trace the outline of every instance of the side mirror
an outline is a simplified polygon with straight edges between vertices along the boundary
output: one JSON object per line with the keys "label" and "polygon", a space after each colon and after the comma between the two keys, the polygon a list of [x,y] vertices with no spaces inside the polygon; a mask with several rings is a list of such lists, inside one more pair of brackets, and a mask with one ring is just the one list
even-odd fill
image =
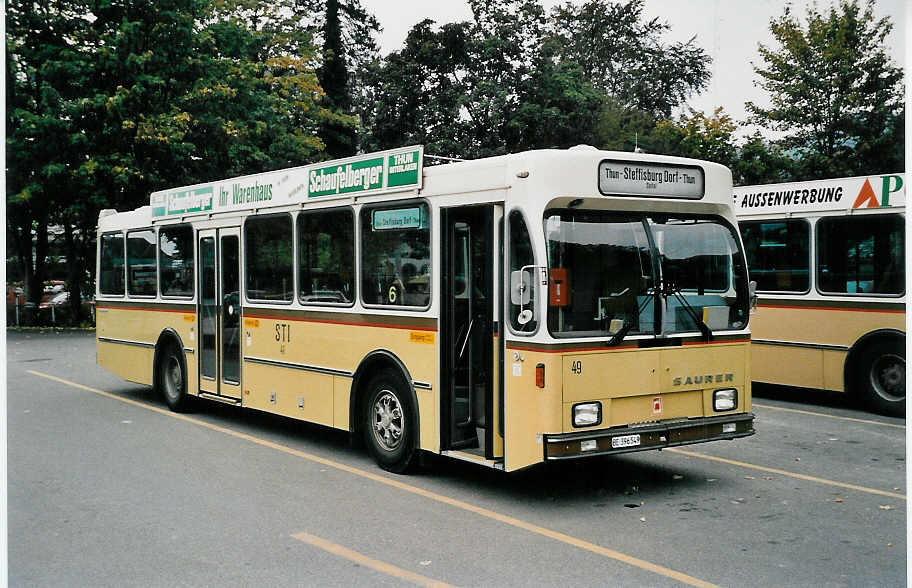
{"label": "side mirror", "polygon": [[532,277],[530,271],[524,269],[511,272],[510,292],[511,296],[511,304],[521,306],[529,304],[531,297]]}
{"label": "side mirror", "polygon": [[758,303],[757,286],[757,282],[752,279],[749,283],[749,292],[750,310],[752,313],[756,310]]}

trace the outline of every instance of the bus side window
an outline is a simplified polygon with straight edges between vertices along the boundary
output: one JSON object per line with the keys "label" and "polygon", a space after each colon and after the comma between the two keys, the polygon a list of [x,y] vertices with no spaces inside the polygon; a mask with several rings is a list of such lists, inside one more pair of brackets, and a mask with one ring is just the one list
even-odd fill
{"label": "bus side window", "polygon": [[400,306],[418,308],[428,307],[430,300],[430,231],[428,206],[421,203],[388,207],[364,207],[361,212],[361,296],[364,303],[369,305]]}
{"label": "bus side window", "polygon": [[863,215],[855,217],[834,217],[821,219],[817,224],[818,276],[820,290],[827,293],[850,294],[880,294],[901,295],[904,290],[904,220],[901,215]]}
{"label": "bus side window", "polygon": [[195,265],[193,246],[193,231],[190,225],[167,227],[159,229],[159,268],[161,292],[163,296],[184,297],[188,298],[193,296],[194,288],[193,274]]}
{"label": "bus side window", "polygon": [[810,268],[809,243],[810,237],[809,223],[803,219],[779,219],[768,221],[748,221],[739,224],[742,233],[751,279],[757,282],[757,290],[771,292],[805,292],[809,290]]}
{"label": "bus side window", "polygon": [[124,239],[122,234],[104,234],[101,239],[101,249],[99,290],[102,295],[124,295]]}
{"label": "bus side window", "polygon": [[129,295],[152,296],[157,295],[157,268],[155,238],[155,232],[150,229],[130,232],[127,236],[127,270],[128,278],[127,287]]}
{"label": "bus side window", "polygon": [[301,213],[298,218],[299,299],[303,303],[318,303],[349,304],[353,303],[354,281],[354,220],[351,212],[348,208],[308,213]]}
{"label": "bus side window", "polygon": [[272,302],[291,302],[293,298],[293,259],[294,255],[291,216],[286,213],[266,216],[252,216],[247,219],[244,230],[246,271],[246,295],[248,299]]}

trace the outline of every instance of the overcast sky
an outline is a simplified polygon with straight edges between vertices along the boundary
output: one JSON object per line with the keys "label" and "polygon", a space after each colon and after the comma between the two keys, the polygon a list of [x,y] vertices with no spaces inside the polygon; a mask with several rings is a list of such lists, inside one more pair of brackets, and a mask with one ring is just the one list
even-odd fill
{"label": "overcast sky", "polygon": [[[718,105],[736,120],[746,118],[744,103],[749,100],[759,104],[767,104],[765,93],[752,85],[755,78],[750,62],[759,62],[758,43],[773,45],[768,24],[770,19],[782,14],[785,2],[781,0],[646,0],[646,17],[658,17],[672,26],[665,39],[675,41],[686,41],[696,35],[696,41],[713,58],[711,83],[707,90],[689,101],[691,107],[709,113]],[[362,0],[362,5],[375,14],[383,28],[380,39],[382,55],[400,49],[410,28],[425,18],[441,23],[471,20],[471,13],[465,0]],[[897,65],[905,67],[905,39],[907,35],[906,0],[877,0],[874,11],[877,17],[888,16],[895,25],[887,40],[889,53]],[[803,15],[812,0],[793,0],[796,14]],[[546,9],[562,3],[552,0],[541,0]],[[830,5],[830,0],[818,0],[818,7],[825,8]]]}

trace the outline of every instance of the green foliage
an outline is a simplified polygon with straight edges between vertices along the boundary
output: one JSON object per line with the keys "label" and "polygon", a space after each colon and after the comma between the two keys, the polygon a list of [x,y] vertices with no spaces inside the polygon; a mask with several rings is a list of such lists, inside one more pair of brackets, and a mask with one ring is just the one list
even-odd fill
{"label": "green foliage", "polygon": [[625,108],[609,101],[602,111],[598,127],[599,143],[603,148],[624,151],[641,150],[645,152],[707,160],[733,167],[738,163],[738,150],[734,135],[738,125],[719,107],[709,116],[702,112],[690,111],[675,118],[652,119],[651,114],[640,110]]}
{"label": "green foliage", "polygon": [[602,95],[583,79],[582,71],[572,62],[556,62],[546,46],[534,59],[529,74],[518,87],[518,102],[504,130],[504,139],[511,152],[545,147],[564,148],[583,143],[592,143],[603,99]]}
{"label": "green foliage", "polygon": [[470,61],[469,32],[467,23],[447,24],[435,32],[432,21],[426,20],[414,26],[408,34],[404,49],[392,53],[381,63],[375,64],[366,73],[367,85],[370,89],[367,108],[363,120],[371,132],[364,139],[365,150],[385,149],[408,144],[425,144],[428,152],[446,156],[461,156],[464,137],[468,132],[468,124],[459,116],[465,97],[463,80]]}
{"label": "green foliage", "polygon": [[814,4],[808,9],[803,22],[787,6],[782,16],[771,20],[770,27],[777,47],[759,46],[763,64],[753,66],[760,80],[756,83],[770,94],[770,108],[747,103],[752,122],[786,134],[781,147],[798,155],[798,174],[801,179],[807,179],[888,172],[903,169],[902,132],[904,117],[902,70],[894,66],[883,48],[885,39],[893,25],[886,19],[875,20],[872,1],[860,6],[857,0],[841,0],[827,11],[820,11]]}
{"label": "green foliage", "polygon": [[733,138],[736,126],[730,117],[719,106],[709,118],[702,112],[691,111],[689,115],[683,115],[676,121],[666,119],[658,122],[653,136],[653,151],[686,157],[703,159],[731,166],[735,160],[736,154]]}
{"label": "green foliage", "polygon": [[534,0],[499,0],[495,2],[471,2],[474,20],[437,27],[427,19],[411,29],[404,48],[374,66],[369,74],[370,92],[364,120],[371,133],[365,140],[365,148],[387,148],[410,143],[424,143],[429,154],[468,158],[482,157],[526,149],[570,146],[592,140],[603,97],[584,78],[576,64],[557,60],[556,46],[544,38],[545,13]]}
{"label": "green foliage", "polygon": [[[365,75],[369,65],[378,59],[377,35],[381,29],[378,20],[362,6],[360,0],[298,0],[295,4],[295,10],[303,16],[307,29],[313,32],[315,43],[319,50],[321,64],[318,70],[320,84],[326,95],[327,107],[346,113],[359,113],[364,109],[365,87]],[[331,158],[353,155],[358,148],[358,131],[353,125],[342,122],[329,121],[321,127],[320,134],[326,145],[327,156]]]}
{"label": "green foliage", "polygon": [[652,114],[638,109],[625,107],[613,99],[606,99],[599,115],[596,132],[597,137],[596,144],[603,149],[622,151],[633,151],[640,147],[641,142],[645,141],[644,146],[649,144],[648,137],[655,129],[656,121]]}
{"label": "green foliage", "polygon": [[52,222],[64,226],[71,251],[70,288],[83,279],[94,255],[94,228],[100,208],[132,209],[147,203],[151,190],[291,166],[321,157],[324,145],[317,133],[325,122],[353,129],[355,117],[326,108],[315,68],[315,54],[303,16],[296,14],[294,0],[278,0],[268,3],[251,0],[132,0],[115,4],[102,0],[71,0],[46,3],[12,0],[7,6],[7,154],[8,233],[32,293],[40,292],[47,249],[47,225]]}
{"label": "green foliage", "polygon": [[692,37],[687,43],[664,43],[662,37],[671,26],[656,19],[646,21],[643,17],[645,0],[628,0],[624,2],[611,2],[607,0],[590,0],[582,4],[568,3],[553,7],[546,34],[556,45],[558,58],[563,62],[573,62],[582,70],[583,78],[619,106],[649,113],[656,119],[670,116],[673,109],[684,104],[687,98],[705,88],[709,80],[711,59]]}
{"label": "green foliage", "polygon": [[429,153],[461,157],[478,157],[535,148],[566,147],[585,142],[605,147],[632,149],[638,131],[651,132],[658,118],[665,118],[689,96],[707,85],[709,57],[694,42],[667,44],[660,39],[670,26],[655,20],[643,22],[643,0],[618,4],[594,0],[578,7],[569,3],[546,14],[537,0],[499,0],[492,2],[472,1],[473,21],[435,27],[432,21],[421,22],[411,30],[404,48],[372,67],[368,77],[370,89],[363,120],[370,133],[364,142],[365,148],[385,148],[410,143],[425,143]]}
{"label": "green foliage", "polygon": [[738,155],[732,163],[731,168],[735,185],[752,185],[792,181],[801,179],[796,169],[796,161],[787,155],[781,147],[763,138],[759,132],[754,132],[738,149]]}

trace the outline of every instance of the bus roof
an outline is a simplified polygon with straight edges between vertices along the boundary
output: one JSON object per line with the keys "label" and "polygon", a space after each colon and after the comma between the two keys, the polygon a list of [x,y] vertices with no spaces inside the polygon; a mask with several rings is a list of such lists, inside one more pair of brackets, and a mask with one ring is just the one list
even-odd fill
{"label": "bus roof", "polygon": [[845,211],[856,209],[888,209],[905,208],[905,189],[903,173],[851,177],[773,184],[742,186],[733,188],[734,208],[738,216]]}
{"label": "bus roof", "polygon": [[430,197],[496,190],[506,190],[525,177],[535,187],[524,192],[538,194],[549,200],[558,196],[607,199],[618,196],[628,201],[664,202],[666,206],[689,201],[728,206],[731,183],[730,171],[722,165],[693,159],[639,153],[604,151],[583,145],[567,149],[546,149],[424,167],[424,146],[417,145],[330,161],[153,192],[149,205],[127,213],[103,212],[99,219],[99,228],[105,230],[148,225],[159,220],[213,217],[223,213],[303,205],[310,202],[344,200],[371,196],[397,198],[412,196]]}

